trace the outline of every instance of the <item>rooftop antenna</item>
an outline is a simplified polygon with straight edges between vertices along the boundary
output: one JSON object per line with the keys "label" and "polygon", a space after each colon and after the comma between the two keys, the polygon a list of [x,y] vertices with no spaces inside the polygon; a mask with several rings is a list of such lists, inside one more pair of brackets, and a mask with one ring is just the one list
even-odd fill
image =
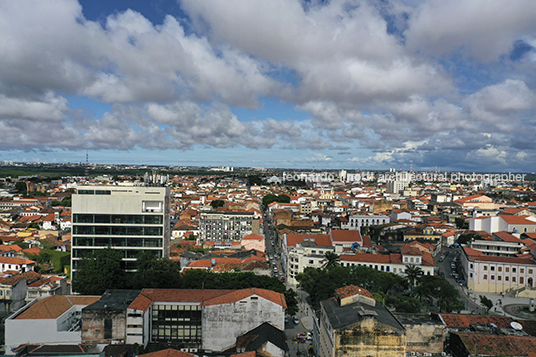
{"label": "rooftop antenna", "polygon": [[88,154],[88,150],[86,150],[86,159],[85,170],[85,174],[84,174],[86,178],[89,176],[89,171]]}

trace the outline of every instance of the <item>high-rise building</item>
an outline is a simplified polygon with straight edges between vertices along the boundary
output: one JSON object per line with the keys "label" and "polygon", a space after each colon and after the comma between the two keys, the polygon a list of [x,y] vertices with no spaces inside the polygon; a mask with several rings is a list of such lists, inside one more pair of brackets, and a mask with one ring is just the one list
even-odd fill
{"label": "high-rise building", "polygon": [[169,257],[170,243],[170,187],[122,186],[98,185],[100,186],[80,186],[72,197],[72,248],[71,269],[74,274],[83,257],[96,250],[110,247],[120,251],[122,255],[123,266],[126,271],[137,270],[137,254],[143,251],[153,252],[157,257]]}

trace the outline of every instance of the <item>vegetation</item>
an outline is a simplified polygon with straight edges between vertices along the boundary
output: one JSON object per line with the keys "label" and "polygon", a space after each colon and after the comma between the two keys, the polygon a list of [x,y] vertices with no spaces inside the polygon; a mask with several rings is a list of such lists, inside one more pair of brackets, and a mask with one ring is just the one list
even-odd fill
{"label": "vegetation", "polygon": [[127,280],[126,275],[121,265],[122,255],[120,251],[110,248],[105,248],[93,252],[89,257],[85,257],[80,263],[76,271],[73,275],[72,284],[73,290],[83,295],[102,295],[108,289],[120,289],[127,288]]}
{"label": "vegetation", "polygon": [[413,281],[415,285],[412,290],[408,279],[395,274],[380,271],[364,266],[356,266],[348,267],[334,266],[328,269],[306,268],[304,272],[297,275],[299,287],[308,293],[317,309],[321,301],[334,296],[336,289],[349,285],[357,285],[370,291],[378,301],[383,302],[389,307],[395,308],[397,312],[414,313],[420,312],[423,304],[431,306],[436,306],[443,312],[461,311],[465,306],[459,298],[459,292],[444,279],[436,276],[416,274]]}
{"label": "vegetation", "polygon": [[487,296],[481,295],[479,296],[480,300],[480,302],[486,309],[488,313],[493,306],[493,301],[486,297]]}
{"label": "vegetation", "polygon": [[286,203],[290,203],[290,197],[286,195],[279,195],[269,194],[265,196],[264,196],[262,200],[262,204],[265,206],[267,206],[270,204],[274,202]]}
{"label": "vegetation", "polygon": [[333,267],[341,265],[340,264],[340,256],[337,254],[331,251],[327,251],[325,254],[325,257],[326,261],[323,265],[324,270],[325,269],[329,269]]}
{"label": "vegetation", "polygon": [[226,203],[222,200],[215,200],[211,201],[210,205],[213,209],[217,209],[219,207],[223,207],[225,204]]}
{"label": "vegetation", "polygon": [[194,269],[188,270],[184,273],[180,273],[180,265],[171,259],[155,257],[153,254],[145,252],[139,254],[137,258],[138,268],[137,272],[131,273],[125,273],[121,268],[121,255],[119,251],[110,248],[94,251],[90,257],[84,258],[73,278],[73,290],[79,293],[88,295],[99,295],[110,289],[174,288],[191,289],[228,289],[261,288],[275,291],[284,294],[287,304],[287,313],[294,316],[298,311],[298,303],[295,292],[291,289],[286,289],[285,284],[275,277],[261,276],[248,272],[215,273],[211,271]]}
{"label": "vegetation", "polygon": [[463,234],[458,237],[456,242],[460,244],[466,244],[476,239],[481,239],[481,236],[473,233],[474,234]]}

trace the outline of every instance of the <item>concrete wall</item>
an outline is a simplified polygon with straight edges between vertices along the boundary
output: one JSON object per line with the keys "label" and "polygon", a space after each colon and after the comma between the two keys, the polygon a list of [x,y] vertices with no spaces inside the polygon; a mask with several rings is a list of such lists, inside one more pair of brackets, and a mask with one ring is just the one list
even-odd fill
{"label": "concrete wall", "polygon": [[41,343],[54,344],[76,344],[82,342],[80,331],[75,332],[57,331],[57,321],[54,319],[26,319],[16,320],[6,319],[5,324],[5,334],[6,354],[12,354],[12,349],[17,347],[21,344],[28,343],[37,344]]}
{"label": "concrete wall", "polygon": [[406,338],[405,333],[401,334],[396,332],[392,327],[380,325],[374,318],[366,318],[354,326],[350,326],[344,330],[338,330],[335,334],[335,356],[343,355],[349,357],[367,356],[370,357],[406,357]]}
{"label": "concrete wall", "polygon": [[406,331],[407,352],[411,352],[411,351],[423,353],[425,352],[441,354],[444,350],[444,344],[446,337],[446,326],[434,324],[410,325],[405,325]]}
{"label": "concrete wall", "polygon": [[237,337],[253,329],[263,323],[267,322],[284,331],[284,311],[282,306],[258,296],[253,295],[237,302],[228,304],[204,306],[202,318],[202,348],[215,351],[221,351],[230,347],[235,344]]}
{"label": "concrete wall", "polygon": [[[126,335],[126,311],[122,310],[108,310],[106,309],[102,310],[85,310],[82,314],[82,340],[86,343],[109,343],[113,340],[125,343]],[[112,320],[112,339],[105,339],[104,328],[106,318]]]}

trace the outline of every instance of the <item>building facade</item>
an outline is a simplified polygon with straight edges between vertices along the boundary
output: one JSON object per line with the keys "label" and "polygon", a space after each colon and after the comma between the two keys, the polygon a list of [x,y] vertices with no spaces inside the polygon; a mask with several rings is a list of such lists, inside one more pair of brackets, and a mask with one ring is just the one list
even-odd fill
{"label": "building facade", "polygon": [[206,212],[201,215],[199,228],[202,239],[210,241],[241,241],[245,235],[254,234],[259,234],[260,228],[260,224],[258,219],[254,219],[254,213],[250,212]]}
{"label": "building facade", "polygon": [[77,193],[72,195],[72,215],[73,219],[71,268],[74,274],[83,257],[87,256],[96,250],[109,247],[121,251],[124,269],[128,271],[136,270],[136,258],[139,253],[145,251],[152,252],[158,257],[169,257],[170,233],[170,187],[120,186],[83,186],[78,188]]}
{"label": "building facade", "polygon": [[389,216],[383,215],[352,215],[349,219],[349,224],[348,226],[350,230],[360,230],[364,226],[370,226],[381,225],[390,223],[391,219]]}

